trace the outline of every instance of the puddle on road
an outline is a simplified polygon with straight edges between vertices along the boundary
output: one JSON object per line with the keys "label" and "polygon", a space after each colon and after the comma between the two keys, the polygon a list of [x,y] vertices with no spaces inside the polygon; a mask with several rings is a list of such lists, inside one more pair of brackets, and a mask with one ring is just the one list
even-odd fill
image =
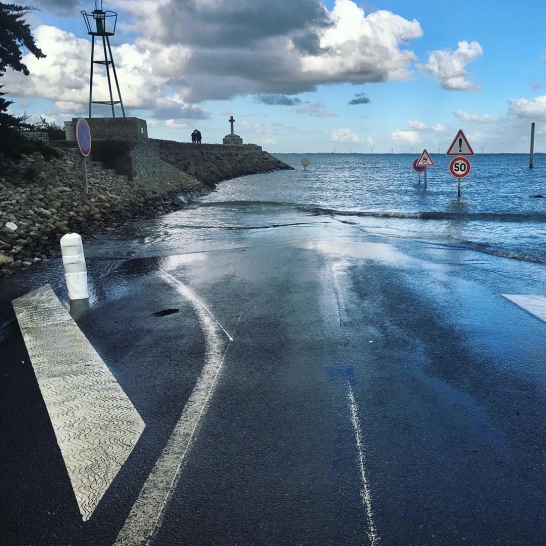
{"label": "puddle on road", "polygon": [[339,239],[318,239],[314,240],[309,240],[297,241],[295,244],[301,248],[309,250],[315,250],[326,254],[349,258],[351,257],[356,258],[369,259],[389,264],[398,263],[405,261],[406,257],[389,244],[368,242],[350,241]]}

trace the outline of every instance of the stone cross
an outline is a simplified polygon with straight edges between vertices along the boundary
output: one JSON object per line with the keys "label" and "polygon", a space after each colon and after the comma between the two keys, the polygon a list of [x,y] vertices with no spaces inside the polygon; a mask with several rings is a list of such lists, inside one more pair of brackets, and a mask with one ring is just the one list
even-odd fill
{"label": "stone cross", "polygon": [[234,132],[234,124],[235,120],[231,114],[229,121],[231,125],[231,133],[233,136]]}

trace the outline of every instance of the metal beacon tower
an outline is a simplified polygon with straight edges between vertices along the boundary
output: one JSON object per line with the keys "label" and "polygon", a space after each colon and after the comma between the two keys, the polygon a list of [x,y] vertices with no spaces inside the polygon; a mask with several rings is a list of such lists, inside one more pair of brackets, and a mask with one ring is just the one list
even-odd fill
{"label": "metal beacon tower", "polygon": [[[109,40],[109,37],[114,35],[117,21],[117,13],[112,11],[103,11],[103,0],[95,0],[95,9],[91,13],[81,12],[87,27],[88,34],[92,37],[90,80],[89,107],[89,118],[92,118],[92,104],[103,104],[110,105],[112,110],[112,117],[116,117],[114,105],[120,104],[123,117],[125,117],[125,112],[122,100],[116,71]],[[92,101],[94,64],[105,65],[110,99],[109,101]],[[102,37],[102,41],[104,53],[104,60],[95,60],[95,37]],[[110,67],[116,84],[118,100],[114,100],[110,72]]]}

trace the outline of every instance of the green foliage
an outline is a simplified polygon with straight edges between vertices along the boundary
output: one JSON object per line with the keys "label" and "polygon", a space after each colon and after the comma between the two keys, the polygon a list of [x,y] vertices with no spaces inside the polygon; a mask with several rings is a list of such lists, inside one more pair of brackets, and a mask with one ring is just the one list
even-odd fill
{"label": "green foliage", "polygon": [[50,140],[66,140],[66,136],[64,128],[52,122],[48,122],[44,117],[40,116],[40,121],[36,123],[30,125],[30,130],[35,131],[46,132]]}
{"label": "green foliage", "polygon": [[[36,45],[29,26],[24,19],[25,15],[34,8],[20,5],[0,3],[0,76],[1,78],[9,67],[28,76],[29,70],[22,61],[24,48],[38,58],[46,57]],[[13,102],[3,98],[6,93],[0,91],[0,149],[5,156],[15,159],[19,159],[23,153],[31,153],[35,151],[40,151],[46,146],[42,143],[30,143],[21,135],[20,130],[30,127],[26,122],[26,116],[19,117],[8,114],[7,109]],[[0,85],[0,89],[4,86]]]}
{"label": "green foliage", "polygon": [[43,142],[39,141],[33,141],[27,140],[22,143],[19,149],[21,154],[30,155],[33,153],[38,152],[47,160],[54,158],[58,158],[62,156],[62,153],[57,149],[50,146]]}
{"label": "green foliage", "polygon": [[21,153],[20,148],[26,141],[19,131],[28,126],[25,122],[27,117],[17,117],[7,113],[7,108],[13,102],[2,98],[6,94],[0,91],[0,150],[8,157],[16,159],[20,158]]}
{"label": "green foliage", "polygon": [[24,47],[37,58],[45,58],[44,54],[36,45],[30,30],[30,25],[25,22],[24,18],[27,13],[35,8],[13,4],[5,4],[0,2],[0,76],[4,74],[9,66],[14,70],[29,76],[28,68],[22,61],[22,48]]}

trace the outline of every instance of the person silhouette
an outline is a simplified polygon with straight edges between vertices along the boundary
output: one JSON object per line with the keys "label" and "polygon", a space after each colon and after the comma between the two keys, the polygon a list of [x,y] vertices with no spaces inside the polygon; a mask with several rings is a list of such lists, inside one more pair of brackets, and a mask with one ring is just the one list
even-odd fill
{"label": "person silhouette", "polygon": [[200,131],[196,130],[196,139],[198,144],[201,144],[202,140],[202,135]]}
{"label": "person silhouette", "polygon": [[192,132],[191,136],[192,140],[192,143],[196,143],[197,141],[197,135],[198,131],[196,129]]}

